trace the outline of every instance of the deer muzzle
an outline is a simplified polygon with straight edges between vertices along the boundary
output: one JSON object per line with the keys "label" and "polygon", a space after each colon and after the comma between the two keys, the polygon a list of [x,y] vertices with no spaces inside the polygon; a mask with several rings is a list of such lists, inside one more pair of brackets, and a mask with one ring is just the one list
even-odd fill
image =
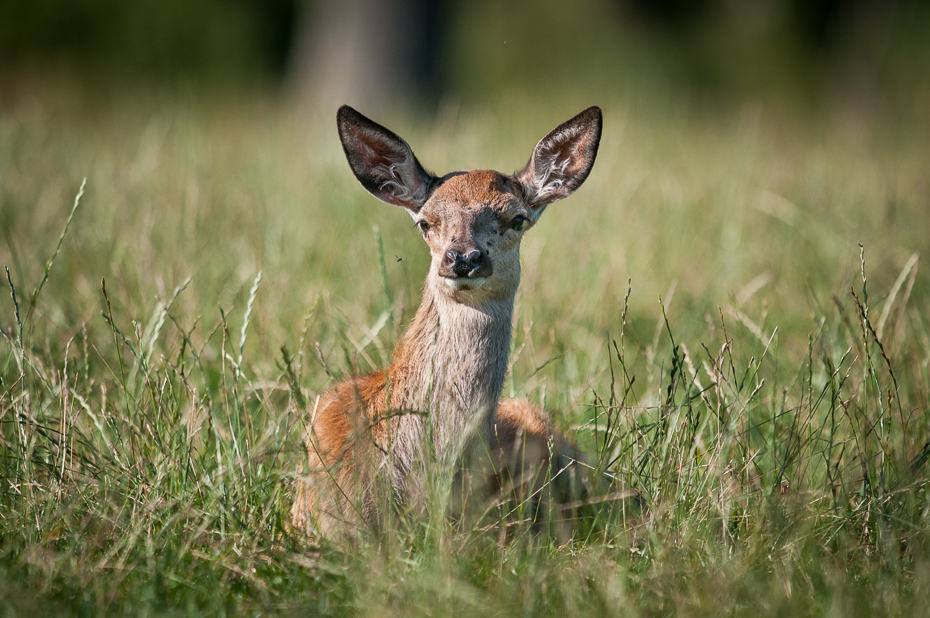
{"label": "deer muzzle", "polygon": [[438,274],[444,278],[448,286],[454,290],[475,289],[481,286],[493,272],[493,267],[486,253],[478,249],[473,249],[463,252],[451,248],[445,255]]}

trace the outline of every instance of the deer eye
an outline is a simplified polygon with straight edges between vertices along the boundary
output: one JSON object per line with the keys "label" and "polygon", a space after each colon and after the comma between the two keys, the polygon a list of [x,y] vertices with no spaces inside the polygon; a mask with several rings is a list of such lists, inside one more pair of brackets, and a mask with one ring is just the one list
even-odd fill
{"label": "deer eye", "polygon": [[422,221],[418,221],[416,225],[418,226],[421,231],[421,232],[426,233],[430,228],[430,226],[428,222],[424,220],[420,220]]}
{"label": "deer eye", "polygon": [[509,224],[510,228],[516,231],[522,231],[528,221],[526,217],[519,215],[512,219]]}

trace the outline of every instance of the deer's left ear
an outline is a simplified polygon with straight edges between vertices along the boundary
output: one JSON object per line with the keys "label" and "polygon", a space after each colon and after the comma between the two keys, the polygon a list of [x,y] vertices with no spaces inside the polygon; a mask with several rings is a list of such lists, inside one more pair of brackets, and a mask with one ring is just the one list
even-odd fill
{"label": "deer's left ear", "polygon": [[589,175],[595,161],[602,130],[602,114],[599,107],[592,106],[554,129],[537,144],[527,165],[522,171],[515,173],[513,177],[522,187],[528,203],[538,216],[546,205],[567,197],[577,189]]}

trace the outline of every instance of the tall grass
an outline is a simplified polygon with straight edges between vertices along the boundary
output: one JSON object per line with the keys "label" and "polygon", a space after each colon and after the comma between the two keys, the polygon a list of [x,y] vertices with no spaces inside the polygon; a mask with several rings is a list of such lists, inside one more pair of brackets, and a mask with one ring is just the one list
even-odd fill
{"label": "tall grass", "polygon": [[[714,615],[755,611],[791,615],[912,615],[929,606],[928,501],[930,338],[928,285],[919,265],[930,238],[927,124],[819,118],[818,122],[754,105],[708,112],[672,100],[659,102],[659,110],[604,100],[606,130],[595,171],[579,194],[550,208],[524,241],[523,283],[517,302],[512,372],[504,393],[539,400],[615,485],[591,489],[574,539],[565,546],[509,519],[459,526],[438,510],[343,544],[309,544],[287,527],[291,480],[304,463],[300,441],[315,395],[341,376],[383,365],[416,306],[428,258],[404,213],[374,201],[353,180],[342,158],[329,110],[291,110],[254,97],[227,104],[133,97],[75,109],[45,94],[0,115],[0,259],[8,268],[0,316],[0,606],[6,614],[375,614]],[[499,110],[443,108],[435,119],[379,118],[406,137],[425,164],[439,171],[477,167],[519,169],[539,137],[578,109],[515,99]]]}

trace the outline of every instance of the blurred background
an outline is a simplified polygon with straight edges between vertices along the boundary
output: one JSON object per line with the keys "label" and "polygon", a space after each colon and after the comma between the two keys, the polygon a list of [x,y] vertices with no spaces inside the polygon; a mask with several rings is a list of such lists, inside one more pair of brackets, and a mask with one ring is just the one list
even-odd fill
{"label": "blurred background", "polygon": [[541,98],[573,88],[583,99],[633,91],[649,96],[671,90],[705,102],[752,99],[820,108],[842,105],[867,114],[902,106],[928,105],[930,76],[930,3],[922,0],[591,0],[561,1],[341,0],[337,1],[263,0],[71,0],[34,0],[0,3],[0,104],[14,104],[40,76],[77,81],[95,92],[150,85],[194,91],[240,88],[270,89],[305,102],[349,102],[371,111],[401,103],[428,112],[447,100],[485,100],[516,89]]}
{"label": "blurred background", "polygon": [[[68,332],[78,324],[99,322],[100,279],[122,288],[111,300],[136,319],[191,275],[199,291],[182,297],[187,315],[213,315],[217,303],[242,308],[258,270],[277,299],[268,305],[266,361],[301,328],[304,311],[318,294],[333,294],[331,335],[318,334],[325,352],[339,348],[341,332],[392,311],[395,333],[416,305],[427,257],[405,214],[379,209],[348,172],[333,126],[336,106],[346,102],[407,138],[424,164],[437,172],[481,167],[510,171],[523,166],[536,139],[589,104],[603,106],[606,124],[596,170],[578,198],[545,219],[522,246],[529,321],[588,326],[561,342],[542,334],[526,375],[570,343],[590,339],[591,372],[600,371],[602,332],[616,329],[617,305],[633,279],[632,316],[644,316],[643,349],[654,344],[655,298],[675,296],[683,334],[703,338],[722,307],[732,306],[761,323],[808,332],[812,307],[830,306],[829,294],[845,294],[860,271],[858,243],[864,243],[877,286],[890,289],[913,255],[930,252],[930,2],[919,0],[471,0],[199,0],[32,0],[0,2],[0,265],[10,265],[14,283],[40,281],[80,182],[87,176],[87,192],[49,282],[61,304],[43,314]],[[0,315],[13,315],[8,293],[0,298]],[[792,338],[803,355],[808,338]]]}

